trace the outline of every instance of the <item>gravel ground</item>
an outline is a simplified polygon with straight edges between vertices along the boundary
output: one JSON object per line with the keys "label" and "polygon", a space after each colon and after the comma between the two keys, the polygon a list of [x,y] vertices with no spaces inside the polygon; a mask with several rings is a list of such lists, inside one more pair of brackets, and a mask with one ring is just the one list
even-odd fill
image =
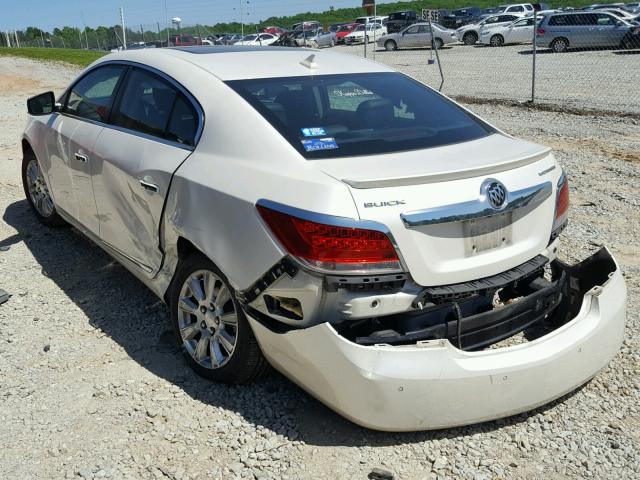
{"label": "gravel ground", "polygon": [[[536,97],[538,101],[572,107],[629,112],[640,114],[640,93],[638,89],[638,72],[640,68],[640,50],[585,50],[556,54],[544,49],[539,51],[536,60]],[[439,54],[445,77],[443,92],[449,95],[525,101],[531,99],[532,45],[514,45],[497,48],[478,45],[470,46],[456,44],[443,48]],[[390,52],[378,49],[375,53],[375,60],[406,72],[410,75],[437,88],[441,82],[437,64],[428,65],[427,61],[431,55],[430,49],[404,49]],[[337,46],[336,51],[363,56],[363,45],[351,46]],[[369,59],[374,57],[371,44],[368,53]]]}
{"label": "gravel ground", "polygon": [[20,160],[19,138],[25,117],[25,98],[39,91],[59,89],[78,72],[65,67],[3,57],[0,61],[0,225],[0,286],[14,294],[0,310],[0,478],[149,478],[364,479],[376,466],[393,472],[396,479],[437,479],[640,478],[640,415],[639,230],[640,124],[634,120],[603,116],[591,117],[482,105],[471,108],[513,134],[553,146],[570,176],[573,206],[564,239],[563,256],[580,260],[602,243],[609,246],[623,266],[629,289],[629,317],[625,342],[620,354],[592,381],[574,393],[537,411],[483,424],[427,433],[391,434],[368,431],[343,420],[276,373],[251,386],[231,387],[209,383],[191,373],[170,341],[167,309],[124,269],[73,229],[46,230],[28,210],[19,178]]}

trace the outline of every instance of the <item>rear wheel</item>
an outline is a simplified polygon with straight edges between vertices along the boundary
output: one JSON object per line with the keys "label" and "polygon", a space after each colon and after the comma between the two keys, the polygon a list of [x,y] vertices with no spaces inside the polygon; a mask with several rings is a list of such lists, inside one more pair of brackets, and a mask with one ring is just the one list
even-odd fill
{"label": "rear wheel", "polygon": [[29,204],[39,221],[45,225],[51,227],[59,227],[68,225],[58,214],[52,199],[41,168],[37,159],[32,151],[28,150],[23,157],[22,168],[22,178],[25,195]]}
{"label": "rear wheel", "polygon": [[493,35],[490,39],[490,45],[494,47],[500,47],[504,45],[504,39],[502,35],[496,34],[498,35]]}
{"label": "rear wheel", "polygon": [[259,377],[268,370],[268,364],[262,353],[245,316],[235,297],[235,293],[222,272],[208,259],[200,254],[194,254],[181,263],[171,288],[170,295],[171,312],[177,340],[181,346],[187,363],[200,375],[217,382],[241,384],[250,382]]}
{"label": "rear wheel", "polygon": [[397,45],[395,41],[393,40],[387,40],[384,44],[385,49],[388,51],[392,51],[397,50]]}
{"label": "rear wheel", "polygon": [[468,32],[464,34],[463,38],[463,42],[467,45],[472,45],[476,43],[478,39],[477,33],[473,32]]}
{"label": "rear wheel", "polygon": [[555,38],[550,45],[551,49],[556,53],[562,53],[567,51],[569,47],[569,43],[567,39],[565,38]]}

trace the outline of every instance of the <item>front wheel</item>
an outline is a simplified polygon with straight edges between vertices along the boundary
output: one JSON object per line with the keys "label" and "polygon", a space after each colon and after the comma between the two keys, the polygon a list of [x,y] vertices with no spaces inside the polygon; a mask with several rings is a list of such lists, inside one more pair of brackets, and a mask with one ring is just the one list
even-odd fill
{"label": "front wheel", "polygon": [[500,35],[493,35],[490,39],[490,45],[493,47],[499,47],[503,46],[504,42],[504,38]]}
{"label": "front wheel", "polygon": [[434,41],[434,45],[435,49],[440,50],[443,46],[444,44],[442,39],[438,38],[437,37]]}
{"label": "front wheel", "polygon": [[476,43],[478,39],[478,35],[473,32],[469,32],[465,34],[464,33],[463,40],[464,44],[468,45],[472,45]]}
{"label": "front wheel", "polygon": [[64,219],[58,214],[54,204],[39,163],[33,152],[29,151],[24,154],[22,165],[22,178],[24,191],[28,202],[39,221],[45,225],[51,227],[59,227],[68,225]]}
{"label": "front wheel", "polygon": [[268,369],[268,364],[262,353],[245,316],[235,297],[235,293],[222,272],[207,258],[198,253],[189,257],[180,264],[170,291],[170,302],[172,318],[177,340],[181,347],[186,361],[198,374],[211,380],[224,383],[241,384],[250,382],[262,376]]}
{"label": "front wheel", "polygon": [[397,45],[395,41],[393,40],[387,40],[384,44],[385,49],[388,51],[392,51],[397,50]]}

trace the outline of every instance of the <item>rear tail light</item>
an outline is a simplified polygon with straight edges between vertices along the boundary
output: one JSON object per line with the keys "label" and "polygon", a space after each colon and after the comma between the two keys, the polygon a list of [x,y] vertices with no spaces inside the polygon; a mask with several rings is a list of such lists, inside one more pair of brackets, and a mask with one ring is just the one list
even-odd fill
{"label": "rear tail light", "polygon": [[397,252],[389,237],[381,231],[315,222],[277,211],[257,204],[259,213],[276,238],[289,254],[308,267],[319,271],[341,273],[385,273],[398,272],[402,270]]}
{"label": "rear tail light", "polygon": [[563,171],[557,185],[556,203],[555,210],[554,221],[552,229],[551,240],[554,240],[562,231],[566,226],[568,222],[569,200],[569,185],[567,177]]}
{"label": "rear tail light", "polygon": [[536,35],[541,36],[545,35],[545,29],[541,28],[537,28],[536,31]]}

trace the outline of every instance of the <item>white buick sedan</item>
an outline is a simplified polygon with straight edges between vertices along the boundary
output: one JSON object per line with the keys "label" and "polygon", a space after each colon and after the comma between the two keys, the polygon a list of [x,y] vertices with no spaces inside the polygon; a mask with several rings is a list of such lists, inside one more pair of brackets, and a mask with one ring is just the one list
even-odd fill
{"label": "white buick sedan", "polygon": [[47,226],[74,225],[113,256],[170,306],[170,319],[189,366],[213,381],[247,383],[264,373],[269,363],[314,396],[354,422],[374,429],[398,431],[421,430],[479,422],[529,410],[571,391],[594,376],[618,351],[625,325],[626,288],[619,267],[605,248],[573,267],[556,258],[558,236],[568,220],[569,183],[549,148],[511,137],[430,88],[381,64],[330,52],[268,47],[199,47],[122,52],[108,55],[88,67],[55,102],[52,91],[28,100],[29,120],[22,139],[24,190],[35,215]]}

